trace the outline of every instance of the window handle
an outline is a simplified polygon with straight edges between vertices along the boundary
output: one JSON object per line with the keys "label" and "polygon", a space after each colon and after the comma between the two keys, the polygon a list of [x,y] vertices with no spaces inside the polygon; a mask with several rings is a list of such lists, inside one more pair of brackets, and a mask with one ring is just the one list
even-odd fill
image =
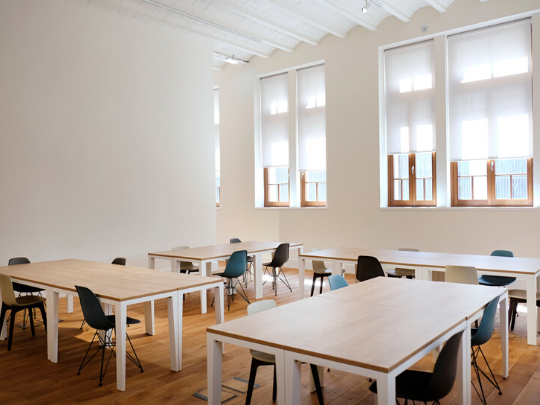
{"label": "window handle", "polygon": [[495,170],[494,169],[494,162],[492,159],[491,164],[491,171]]}
{"label": "window handle", "polygon": [[412,174],[414,175],[415,166],[413,164],[412,169]]}

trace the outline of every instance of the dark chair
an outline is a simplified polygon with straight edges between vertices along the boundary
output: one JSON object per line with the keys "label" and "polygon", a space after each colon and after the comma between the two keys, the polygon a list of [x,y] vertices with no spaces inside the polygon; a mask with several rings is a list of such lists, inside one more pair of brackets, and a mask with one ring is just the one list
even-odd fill
{"label": "dark chair", "polygon": [[[225,268],[224,272],[213,274],[227,279],[225,290],[227,297],[228,310],[230,308],[231,299],[234,302],[234,294],[237,293],[249,304],[250,302],[242,286],[242,283],[237,279],[245,273],[247,264],[247,251],[235,251],[230,257]],[[239,285],[240,290],[236,289]]]}
{"label": "dark chair", "polygon": [[348,286],[348,284],[344,277],[340,275],[330,275],[328,279],[329,280],[330,288],[333,291]]}
{"label": "dark chair", "polygon": [[[518,304],[527,304],[527,294],[526,290],[520,290],[516,289],[514,290],[509,290],[508,293],[510,299],[509,310],[509,315],[508,317],[510,326],[510,330],[514,330],[516,315],[517,317],[517,312]],[[536,297],[536,306],[540,308],[540,292],[537,292]],[[540,279],[537,279],[537,291],[540,291]]]}
{"label": "dark chair", "polygon": [[[281,267],[289,260],[289,243],[281,243],[276,249],[271,262],[265,263],[262,265],[265,266],[265,274],[269,274],[268,267],[272,268],[272,286],[275,292],[275,296],[277,296],[277,281],[278,279],[292,291],[292,289]],[[280,271],[276,271],[277,268]],[[265,281],[263,284],[267,283]]]}
{"label": "dark chair", "polygon": [[[2,300],[2,306],[0,316],[0,332],[1,334],[7,310],[11,310],[11,316],[8,343],[8,351],[11,350],[16,313],[27,308],[30,312],[33,308],[40,308],[46,331],[47,326],[46,321],[45,307],[44,306],[45,298],[37,296],[28,295],[15,298],[15,293],[13,288],[13,284],[10,276],[4,274],[0,274],[0,289]],[[34,337],[35,335],[33,316],[30,316],[30,323],[32,334]]]}
{"label": "dark chair", "polygon": [[[250,405],[255,382],[256,373],[259,366],[274,366],[274,371],[273,392],[272,401],[276,401],[277,388],[276,379],[275,356],[270,354],[254,350],[249,350],[252,356],[252,360],[248,384],[248,389],[246,397],[246,405]],[[249,305],[247,309],[248,315],[250,315],[276,307],[275,301],[271,300],[262,300]],[[315,385],[319,404],[324,404],[318,371],[316,365],[310,363],[310,368],[313,376],[313,380]]]}
{"label": "dark chair", "polygon": [[[82,369],[94,358],[97,353],[102,352],[99,386],[102,386],[102,382],[112,355],[114,354],[114,348],[115,344],[112,340],[112,330],[115,330],[115,315],[105,315],[105,314],[98,299],[92,291],[85,287],[75,286],[78,293],[84,317],[89,326],[97,330],[94,335],[77,373],[79,376]],[[126,336],[133,352],[133,356],[126,351],[126,357],[141,370],[141,374],[144,371],[131,342],[126,332]],[[99,338],[99,346],[97,351],[85,362],[96,336]],[[107,348],[112,348],[104,369],[103,369],[105,350]],[[126,321],[127,325],[138,324],[139,320],[127,317]],[[101,331],[103,332],[103,336],[98,333]]]}
{"label": "dark chair", "polygon": [[[463,332],[459,332],[451,337],[447,342],[441,351],[438,357],[432,373],[419,371],[407,370],[396,377],[396,397],[419,402],[425,403],[433,401],[436,404],[440,404],[440,400],[449,394],[453,387],[456,376],[459,349]],[[377,393],[377,383],[373,382],[369,388],[372,392]]]}
{"label": "dark chair", "polygon": [[[244,281],[246,288],[247,286],[247,274],[249,273],[253,279],[253,269],[254,257],[252,256],[247,256],[247,267],[246,272],[243,277],[243,281]],[[230,241],[231,245],[233,243],[241,243],[241,240],[238,238],[231,238]]]}
{"label": "dark chair", "polygon": [[385,273],[380,263],[377,258],[370,256],[359,256],[358,259],[356,273],[356,279],[361,282],[366,281],[373,278],[380,277],[385,277]]}
{"label": "dark chair", "polygon": [[[487,286],[498,286],[496,287],[506,286],[516,281],[516,277],[501,276],[487,275],[481,275],[479,278],[479,284]],[[491,253],[491,256],[514,257],[513,252],[506,250],[496,250]]]}
{"label": "dark chair", "polygon": [[[481,375],[485,377],[498,391],[499,395],[502,395],[501,390],[481,348],[481,346],[489,341],[493,333],[495,319],[499,298],[497,297],[486,306],[479,328],[471,328],[471,347],[472,351],[471,356],[471,362],[477,377],[480,390],[480,393],[473,382],[473,386],[483,404],[487,404],[486,399],[481,380]],[[491,378],[478,366],[478,359],[480,354],[481,354],[488,368]]]}

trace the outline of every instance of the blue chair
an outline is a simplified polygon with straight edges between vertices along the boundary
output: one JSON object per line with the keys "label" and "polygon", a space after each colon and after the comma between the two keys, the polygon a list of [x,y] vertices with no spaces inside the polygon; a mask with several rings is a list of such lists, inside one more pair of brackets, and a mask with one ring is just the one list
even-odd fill
{"label": "blue chair", "polygon": [[330,275],[328,279],[329,280],[330,288],[333,291],[348,286],[348,284],[344,277],[340,275]]}
{"label": "blue chair", "polygon": [[[483,404],[487,404],[485,395],[481,381],[481,375],[485,377],[499,392],[499,396],[503,394],[480,346],[489,341],[493,333],[495,317],[498,305],[499,299],[498,297],[491,301],[486,307],[479,327],[471,329],[471,347],[472,351],[471,356],[471,362],[479,383],[480,392],[474,384],[473,385]],[[491,378],[479,367],[478,362],[479,355],[482,356],[488,368]]]}
{"label": "blue chair", "polygon": [[[516,277],[499,276],[487,275],[483,275],[479,277],[479,284],[487,286],[498,286],[496,287],[505,286],[511,284],[516,281]],[[491,256],[514,257],[513,252],[506,250],[496,250],[491,253]]]}
{"label": "blue chair", "polygon": [[250,305],[250,302],[245,291],[244,290],[241,283],[238,278],[244,275],[247,267],[247,251],[245,250],[234,252],[230,257],[225,268],[224,272],[214,274],[227,279],[225,289],[227,297],[228,310],[230,310],[230,306],[231,300],[234,301],[234,294],[237,293]]}

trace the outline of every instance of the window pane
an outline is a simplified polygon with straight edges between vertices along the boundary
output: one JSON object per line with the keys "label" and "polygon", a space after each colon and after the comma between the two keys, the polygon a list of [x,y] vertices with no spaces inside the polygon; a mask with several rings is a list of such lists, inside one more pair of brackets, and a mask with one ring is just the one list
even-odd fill
{"label": "window pane", "polygon": [[220,184],[220,171],[216,171],[216,186],[218,186],[219,188]]}
{"label": "window pane", "polygon": [[425,199],[428,200],[433,200],[433,193],[432,186],[433,188],[432,179],[430,178],[426,179],[425,180]]}
{"label": "window pane", "polygon": [[[462,177],[458,178],[458,199],[461,200],[468,200],[472,199],[472,178],[470,177]],[[458,166],[459,168],[459,164],[458,162]]]}
{"label": "window pane", "polygon": [[510,180],[511,180],[509,175],[505,175],[507,176],[496,176],[495,181],[496,200],[497,199],[510,199],[511,197],[510,184]]}
{"label": "window pane", "polygon": [[474,195],[474,200],[487,200],[487,177],[474,177],[473,183]]}
{"label": "window pane", "polygon": [[409,156],[406,154],[396,154],[398,155],[393,155],[394,162],[394,177],[395,179],[402,178],[408,178],[409,176]]}
{"label": "window pane", "polygon": [[278,167],[277,169],[276,167],[276,172],[277,182],[280,183],[287,183],[289,182],[288,173],[288,167]]}
{"label": "window pane", "polygon": [[403,200],[409,200],[409,181],[408,179],[404,179],[403,181],[402,179],[403,195]]}
{"label": "window pane", "polygon": [[220,200],[220,188],[218,187],[216,187],[216,202],[218,202],[219,204]]}
{"label": "window pane", "polygon": [[305,192],[306,196],[306,201],[316,201],[316,183],[306,183],[306,188]]}
{"label": "window pane", "polygon": [[487,175],[487,160],[478,160],[476,161],[464,161],[458,162],[458,176],[476,176]]}
{"label": "window pane", "polygon": [[321,201],[325,201],[327,200],[326,183],[319,183],[318,186],[318,200]]}
{"label": "window pane", "polygon": [[432,153],[415,153],[416,169],[416,177],[421,178],[432,177]]}
{"label": "window pane", "polygon": [[289,185],[287,184],[281,184],[283,185],[279,185],[279,201],[281,202],[285,202],[289,201],[289,197],[288,192]]}
{"label": "window pane", "polygon": [[326,182],[326,172],[324,171],[313,171],[309,172],[305,172],[305,178],[306,182]]}
{"label": "window pane", "polygon": [[268,201],[271,202],[278,202],[278,186],[276,185],[269,185],[268,188]]}
{"label": "window pane", "polygon": [[401,200],[401,180],[394,180],[394,200]]}
{"label": "window pane", "polygon": [[417,179],[416,182],[416,200],[420,201],[424,200],[424,180],[422,179]]}
{"label": "window pane", "polygon": [[516,176],[512,176],[512,183],[513,199],[527,199],[528,197],[527,176],[525,175],[514,175]]}
{"label": "window pane", "polygon": [[272,167],[268,168],[268,184],[275,184],[277,183],[276,174],[276,168]]}
{"label": "window pane", "polygon": [[495,161],[495,175],[504,174],[527,174],[527,159],[500,159]]}

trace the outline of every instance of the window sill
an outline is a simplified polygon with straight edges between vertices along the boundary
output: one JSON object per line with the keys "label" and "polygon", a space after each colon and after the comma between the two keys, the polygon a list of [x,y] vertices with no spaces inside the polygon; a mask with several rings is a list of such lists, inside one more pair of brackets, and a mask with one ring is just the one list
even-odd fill
{"label": "window sill", "polygon": [[327,206],[323,207],[255,207],[256,210],[322,210],[327,209]]}
{"label": "window sill", "polygon": [[463,210],[467,211],[472,210],[500,211],[529,210],[540,210],[540,207],[525,207],[527,206],[519,207],[491,207],[479,206],[457,207],[447,207],[443,206],[439,207],[428,207],[430,206],[422,207],[418,206],[414,207],[408,207],[404,206],[402,207],[379,207],[381,211],[390,210],[388,211],[401,210],[426,210],[449,211],[459,211]]}

